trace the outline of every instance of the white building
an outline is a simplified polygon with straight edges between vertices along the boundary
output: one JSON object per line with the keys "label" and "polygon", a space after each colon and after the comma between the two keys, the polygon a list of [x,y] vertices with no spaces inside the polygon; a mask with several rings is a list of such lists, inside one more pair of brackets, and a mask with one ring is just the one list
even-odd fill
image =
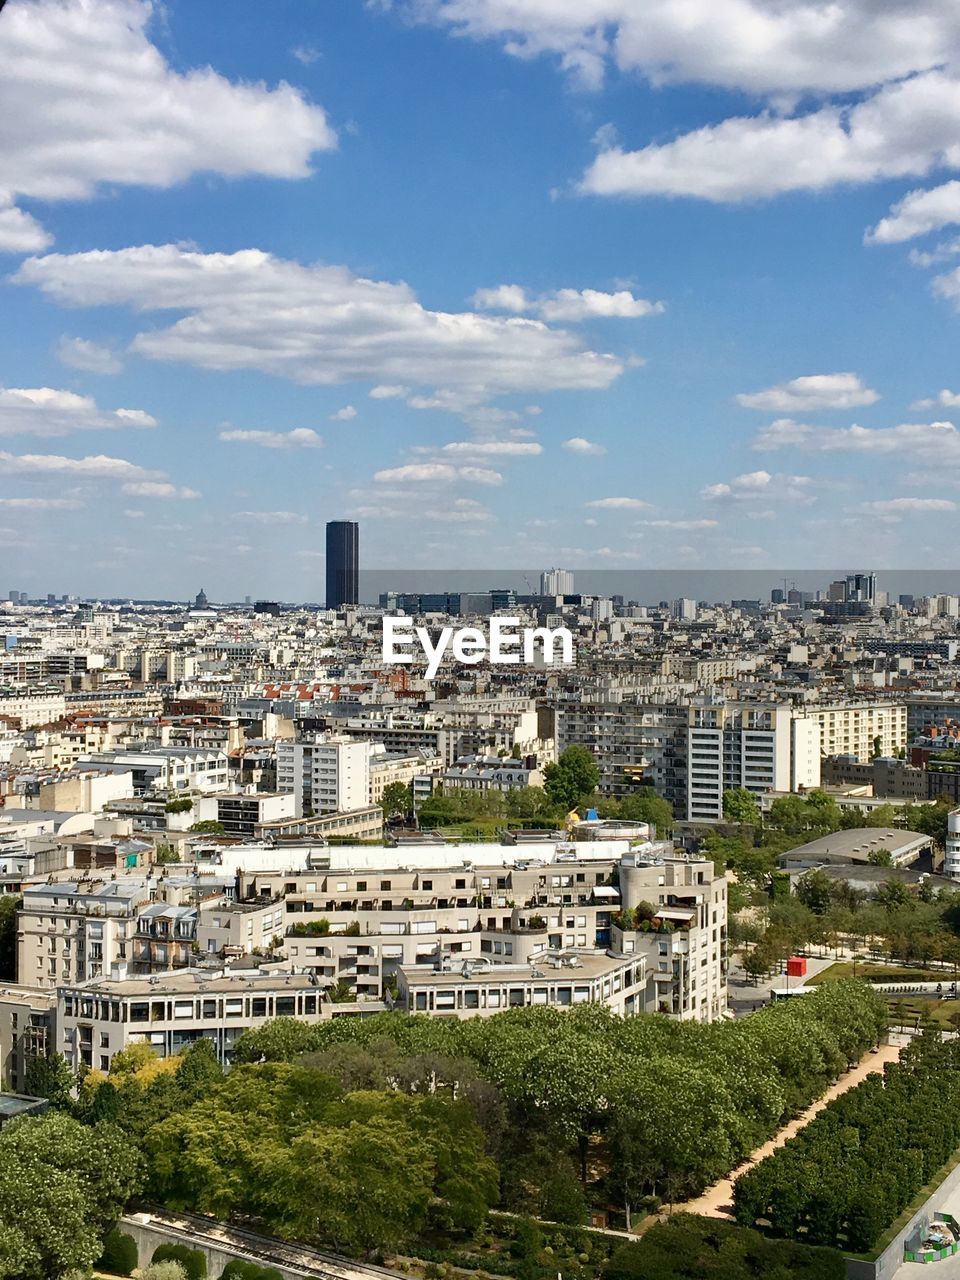
{"label": "white building", "polygon": [[687,816],[690,821],[720,821],[723,817],[723,793],[729,789],[744,788],[759,796],[772,791],[788,791],[819,786],[820,778],[819,734],[816,719],[795,716],[792,708],[785,704],[734,703],[727,702],[688,708],[687,775]]}
{"label": "white building", "polygon": [[342,736],[317,735],[312,739],[297,741],[280,741],[277,745],[277,789],[294,793],[297,818],[313,813],[325,813],[360,809],[368,806],[370,791],[370,761],[374,744]]}
{"label": "white building", "polygon": [[960,880],[960,808],[950,811],[947,817],[946,851],[943,872],[945,876]]}
{"label": "white building", "polygon": [[551,569],[541,573],[540,582],[540,596],[553,597],[572,595],[574,590],[574,576],[572,571],[561,569]]}

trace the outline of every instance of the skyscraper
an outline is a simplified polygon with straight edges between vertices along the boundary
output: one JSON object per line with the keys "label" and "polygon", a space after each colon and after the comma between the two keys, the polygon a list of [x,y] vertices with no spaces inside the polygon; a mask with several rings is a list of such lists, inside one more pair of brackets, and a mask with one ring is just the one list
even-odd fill
{"label": "skyscraper", "polygon": [[326,526],[326,585],[325,604],[328,609],[339,609],[346,605],[358,604],[359,588],[359,553],[358,549],[359,527],[355,521],[329,521]]}
{"label": "skyscraper", "polygon": [[541,573],[540,580],[540,594],[544,596],[553,597],[569,595],[573,595],[574,583],[573,572],[562,569],[550,569]]}

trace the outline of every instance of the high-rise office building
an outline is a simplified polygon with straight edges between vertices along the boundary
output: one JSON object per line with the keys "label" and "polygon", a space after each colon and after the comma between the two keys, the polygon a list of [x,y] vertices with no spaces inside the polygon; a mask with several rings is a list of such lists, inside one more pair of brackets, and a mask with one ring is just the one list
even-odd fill
{"label": "high-rise office building", "polygon": [[540,594],[544,596],[553,597],[571,595],[574,589],[574,580],[572,571],[561,569],[551,569],[541,573],[540,584]]}
{"label": "high-rise office building", "polygon": [[328,609],[339,609],[346,605],[357,605],[359,597],[359,525],[354,521],[329,521],[326,526],[326,585],[325,604]]}

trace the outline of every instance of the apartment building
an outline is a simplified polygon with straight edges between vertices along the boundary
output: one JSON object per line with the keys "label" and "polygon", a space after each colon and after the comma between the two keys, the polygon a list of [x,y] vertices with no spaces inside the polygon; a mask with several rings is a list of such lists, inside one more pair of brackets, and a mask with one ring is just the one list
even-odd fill
{"label": "apartment building", "polygon": [[66,702],[63,690],[58,687],[48,689],[33,688],[0,687],[0,718],[18,721],[22,730],[63,719],[66,709]]}
{"label": "apartment building", "polygon": [[576,700],[561,702],[556,708],[557,747],[560,752],[573,745],[585,746],[593,754],[600,773],[600,790],[611,796],[628,796],[641,785],[653,787],[672,804],[677,817],[685,815],[687,800],[687,762],[686,758],[687,708],[679,702],[648,701],[626,691],[606,689],[601,692],[584,691]]}
{"label": "apartment building", "polygon": [[279,790],[293,793],[295,800],[297,818],[319,813],[327,813],[359,809],[369,804],[371,743],[352,739],[343,735],[318,735],[310,739],[295,741],[281,741],[277,743],[277,783]]}
{"label": "apartment building", "polygon": [[951,811],[947,817],[947,832],[945,846],[945,856],[943,868],[943,875],[953,879],[960,880],[960,807]]}
{"label": "apartment building", "polygon": [[[670,909],[681,888],[698,901],[709,898],[719,918],[709,924],[716,953],[711,975],[721,982],[717,967],[726,944],[726,884],[709,862],[674,852],[669,844],[647,844],[632,852],[629,839],[577,843],[532,842],[514,846],[405,846],[395,849],[341,850],[345,869],[239,872],[240,901],[284,897],[285,954],[294,967],[312,970],[322,983],[341,983],[360,999],[376,999],[400,969],[440,963],[529,964],[550,951],[605,952],[612,944],[618,911],[647,900]],[[717,1016],[722,993],[719,985],[705,990],[708,1017]],[[678,1014],[700,1016],[699,1007],[680,1001]],[[708,927],[697,918],[696,930]],[[642,1006],[654,999],[652,989]]]}
{"label": "apartment building", "polygon": [[462,758],[446,769],[441,778],[441,788],[445,793],[464,790],[485,793],[496,791],[505,792],[526,787],[543,787],[544,776],[533,756],[523,759],[480,756]]}
{"label": "apartment building", "polygon": [[442,757],[435,753],[415,752],[396,755],[384,753],[373,754],[370,759],[370,777],[369,800],[370,804],[379,804],[387,786],[397,783],[410,787],[415,800],[425,798],[432,793],[435,781],[443,771],[444,763]]}
{"label": "apartment building", "polygon": [[726,790],[744,788],[759,796],[772,791],[795,791],[820,785],[819,729],[814,718],[796,715],[790,705],[721,702],[687,707],[687,780],[686,817],[691,822],[715,822],[723,820],[723,795]]}
{"label": "apartment building", "polygon": [[93,762],[129,769],[133,777],[134,794],[144,796],[183,791],[215,792],[228,790],[230,784],[227,753],[224,749],[196,747],[161,747],[147,751],[134,750],[93,754],[81,759],[81,763]]}
{"label": "apartment building", "polygon": [[[115,1054],[132,1044],[147,1044],[161,1057],[180,1054],[202,1037],[212,1040],[221,1063],[229,1064],[237,1040],[244,1031],[277,1017],[292,1017],[311,1024],[333,1013],[312,975],[258,970],[210,972],[191,970],[146,978],[114,977],[61,986],[57,994],[56,1047],[74,1071],[86,1067],[107,1072]],[[355,1012],[349,1005],[333,1006],[344,1013]]]}
{"label": "apartment building", "polygon": [[146,880],[126,878],[122,880],[65,881],[24,887],[21,907],[17,914],[17,975],[20,983],[47,990],[67,983],[84,981],[111,972],[112,966],[131,960],[139,910],[150,902],[151,890]]}
{"label": "apartment building", "polygon": [[53,1033],[56,998],[55,992],[27,986],[0,986],[0,1088],[16,1093],[24,1091],[26,1069],[32,1059],[44,1056],[53,1049]]}
{"label": "apartment building", "polygon": [[583,1004],[603,1004],[622,1017],[641,1012],[647,982],[645,957],[588,953],[547,951],[529,963],[489,964],[470,959],[455,967],[446,962],[432,968],[405,965],[397,969],[397,1006],[406,1012],[461,1017],[488,1016],[509,1008],[540,1006],[567,1008]]}
{"label": "apartment building", "polygon": [[[644,1012],[662,1012],[682,1020],[713,1021],[721,1016],[727,1005],[726,883],[707,862],[650,848],[623,856],[619,865],[620,890],[628,907],[649,902],[655,913],[643,931],[628,924],[618,905],[596,946],[584,948],[582,936],[568,935],[563,943],[549,932],[554,916],[528,918],[518,930],[512,954],[468,954],[443,947],[432,964],[404,963],[395,970],[399,1005],[407,1011],[462,1017],[490,1015],[505,1008],[544,1005],[563,1007],[584,1003],[601,1003],[623,1016]],[[593,889],[609,906],[621,896],[607,886]]]}
{"label": "apartment building", "polygon": [[820,752],[825,756],[852,755],[861,761],[867,761],[876,755],[895,756],[906,748],[908,719],[906,705],[887,701],[811,704],[804,713],[816,720],[820,730]]}

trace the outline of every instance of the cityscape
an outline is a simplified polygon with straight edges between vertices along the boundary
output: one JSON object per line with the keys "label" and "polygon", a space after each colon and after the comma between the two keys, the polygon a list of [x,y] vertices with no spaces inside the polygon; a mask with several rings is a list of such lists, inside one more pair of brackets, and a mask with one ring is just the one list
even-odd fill
{"label": "cityscape", "polygon": [[0,1280],[898,1280],[960,1276],[960,576],[952,533],[959,509],[960,7],[945,0],[274,0],[0,0],[0,1235]]}

